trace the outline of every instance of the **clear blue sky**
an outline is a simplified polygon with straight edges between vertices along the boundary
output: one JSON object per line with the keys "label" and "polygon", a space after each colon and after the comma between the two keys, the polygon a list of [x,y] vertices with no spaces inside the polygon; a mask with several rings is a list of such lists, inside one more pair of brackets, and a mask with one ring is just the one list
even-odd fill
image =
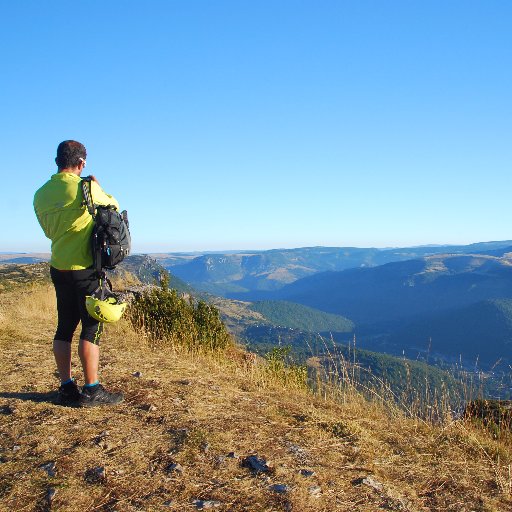
{"label": "clear blue sky", "polygon": [[1,251],[49,251],[49,241],[44,238],[32,210],[33,192],[55,172],[54,160],[57,143],[70,138],[83,142],[88,150],[88,170],[129,211],[135,251],[172,251],[313,246],[391,246],[466,242],[512,239],[511,195],[512,191],[512,2],[505,0],[366,0],[338,1],[236,0],[101,1],[22,0],[0,3],[0,99]]}

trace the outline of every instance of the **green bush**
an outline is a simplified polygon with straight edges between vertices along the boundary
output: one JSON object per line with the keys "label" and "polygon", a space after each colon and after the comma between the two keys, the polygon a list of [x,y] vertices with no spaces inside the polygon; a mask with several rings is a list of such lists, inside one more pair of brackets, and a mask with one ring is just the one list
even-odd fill
{"label": "green bush", "polygon": [[161,278],[160,287],[147,290],[134,298],[128,311],[128,317],[135,329],[145,333],[153,343],[164,343],[182,347],[192,351],[202,350],[207,351],[213,351],[225,348],[230,343],[230,337],[221,319],[217,309],[203,301],[196,301],[191,297],[187,299],[183,296],[179,296],[176,290],[168,288],[169,278],[164,274]]}

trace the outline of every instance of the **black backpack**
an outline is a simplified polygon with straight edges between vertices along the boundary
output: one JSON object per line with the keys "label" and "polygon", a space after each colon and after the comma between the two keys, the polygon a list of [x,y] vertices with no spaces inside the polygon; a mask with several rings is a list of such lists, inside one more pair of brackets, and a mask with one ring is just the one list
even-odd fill
{"label": "black backpack", "polygon": [[123,260],[126,256],[130,254],[131,246],[131,238],[129,230],[128,216],[126,210],[119,213],[112,204],[107,206],[97,205],[95,207],[92,196],[92,179],[90,176],[82,178],[82,189],[84,197],[84,203],[95,221],[91,241],[94,266],[98,273],[102,273],[102,269],[112,269]]}

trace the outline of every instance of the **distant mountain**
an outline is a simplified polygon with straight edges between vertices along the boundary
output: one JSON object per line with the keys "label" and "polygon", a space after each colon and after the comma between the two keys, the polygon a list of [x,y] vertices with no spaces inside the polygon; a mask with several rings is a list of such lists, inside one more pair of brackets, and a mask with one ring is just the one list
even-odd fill
{"label": "distant mountain", "polygon": [[480,252],[480,254],[483,254],[497,256],[499,257],[504,256],[508,254],[512,254],[512,246],[508,246],[506,247],[490,250]]}
{"label": "distant mountain", "polygon": [[512,259],[505,257],[501,258],[484,255],[437,255],[415,260],[392,263],[372,268],[352,269],[340,272],[324,272],[297,281],[272,294],[269,298],[296,302],[328,312],[346,316],[358,324],[409,319],[421,314],[438,312],[475,303],[482,300],[501,298],[512,298]]}
{"label": "distant mountain", "polygon": [[196,254],[173,253],[152,255],[164,267],[195,288],[215,294],[233,298],[243,298],[249,300],[257,300],[263,296],[262,292],[275,290],[304,277],[320,272],[345,270],[350,268],[373,267],[392,262],[410,260],[441,253],[460,254],[480,253],[486,251],[501,251],[512,246],[512,240],[499,242],[486,242],[460,246],[428,246],[386,249],[343,247],[311,247],[292,249],[279,249],[264,251],[257,251]]}
{"label": "distant mountain", "polygon": [[8,264],[12,263],[21,264],[30,264],[35,263],[46,262],[50,260],[50,254],[44,253],[0,253],[0,264]]}
{"label": "distant mountain", "polygon": [[45,262],[49,260],[42,258],[27,256],[23,256],[21,257],[15,257],[3,259],[0,263],[1,264],[12,264],[10,263],[19,264],[31,264]]}
{"label": "distant mountain", "polygon": [[472,361],[478,366],[488,366],[497,363],[500,359],[507,363],[512,362],[512,299],[492,299],[478,302],[465,307],[436,314],[428,315],[413,321],[391,333],[388,338],[388,342],[398,346],[415,347],[433,360],[437,355],[450,356],[456,361],[461,357],[466,361]]}
{"label": "distant mountain", "polygon": [[[255,290],[274,290],[297,279],[322,270],[344,268],[359,266],[370,257],[368,250],[362,249],[347,248],[343,250],[336,248],[304,248],[302,249],[275,250],[252,253],[226,254],[209,254],[199,256],[185,263],[181,260],[160,259],[162,264],[181,278],[196,287],[210,292],[222,295],[227,295]],[[372,249],[370,253],[376,253],[379,249]]]}
{"label": "distant mountain", "polygon": [[512,255],[500,257],[485,255],[437,255],[409,261],[390,263],[379,267],[320,273],[297,281],[271,294],[272,300],[286,300],[350,318],[356,325],[355,331],[365,346],[371,349],[397,354],[404,352],[409,357],[421,356],[426,359],[429,350],[431,357],[449,361],[462,356],[465,365],[472,364],[477,357],[487,369],[500,357],[504,362],[512,361]]}

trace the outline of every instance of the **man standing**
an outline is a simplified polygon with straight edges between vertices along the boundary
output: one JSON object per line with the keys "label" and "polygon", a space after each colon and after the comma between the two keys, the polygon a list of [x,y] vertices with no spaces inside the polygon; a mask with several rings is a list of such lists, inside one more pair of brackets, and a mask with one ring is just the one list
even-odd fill
{"label": "man standing", "polygon": [[[99,278],[93,266],[91,239],[94,222],[87,210],[83,195],[80,176],[86,165],[86,149],[80,142],[68,140],[59,144],[55,161],[59,170],[34,195],[34,209],[39,222],[46,236],[52,241],[50,267],[51,278],[55,288],[57,300],[58,324],[53,343],[53,350],[61,382],[58,395],[58,402],[63,405],[78,405],[87,407],[105,404],[116,404],[123,400],[123,394],[109,392],[99,383],[98,376],[100,338],[104,325],[91,317],[86,310],[85,296],[93,294],[99,284]],[[81,330],[78,351],[83,369],[85,384],[81,391],[71,375],[71,341],[79,322],[81,322]],[[92,187],[92,196],[96,205],[112,205],[119,209],[117,201],[103,191],[93,176]]]}

